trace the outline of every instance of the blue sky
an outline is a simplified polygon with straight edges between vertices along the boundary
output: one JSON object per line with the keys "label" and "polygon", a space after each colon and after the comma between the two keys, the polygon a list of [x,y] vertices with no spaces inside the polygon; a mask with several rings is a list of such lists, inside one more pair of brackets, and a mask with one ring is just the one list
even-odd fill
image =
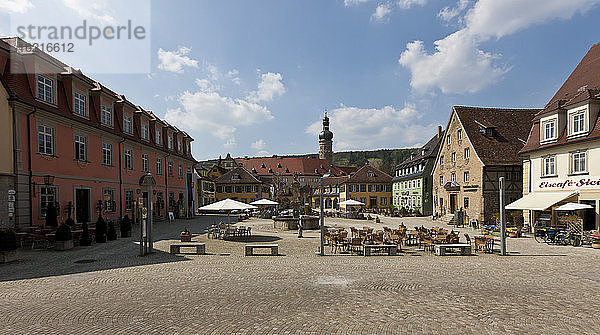
{"label": "blue sky", "polygon": [[[193,146],[194,156],[201,161],[229,152],[237,156],[318,152],[316,136],[324,109],[330,112],[334,134],[334,150],[352,150],[411,147],[424,143],[435,133],[437,124],[445,125],[452,105],[511,107],[543,107],[591,46],[599,41],[596,27],[600,11],[599,0],[459,0],[455,1],[421,0],[374,1],[369,0],[225,1],[151,1],[149,47],[140,49],[138,55],[150,57],[149,74],[89,73],[86,69],[99,60],[88,57],[73,58],[73,65],[131,100],[190,133],[195,139]],[[126,13],[134,14],[141,2],[96,1],[91,9],[84,0],[46,0],[55,2],[55,8],[71,17],[101,20]],[[40,15],[41,2],[23,0],[0,1],[1,16]],[[4,35],[11,34],[11,27],[4,23],[0,27]]]}

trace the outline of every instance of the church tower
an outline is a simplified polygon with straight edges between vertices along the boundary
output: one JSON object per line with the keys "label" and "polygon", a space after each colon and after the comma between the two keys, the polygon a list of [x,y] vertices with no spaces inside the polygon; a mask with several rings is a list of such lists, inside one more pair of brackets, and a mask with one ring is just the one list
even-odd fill
{"label": "church tower", "polygon": [[333,133],[329,129],[329,119],[326,111],[323,120],[323,129],[319,136],[319,159],[325,159],[331,164],[333,164],[333,154],[332,145]]}

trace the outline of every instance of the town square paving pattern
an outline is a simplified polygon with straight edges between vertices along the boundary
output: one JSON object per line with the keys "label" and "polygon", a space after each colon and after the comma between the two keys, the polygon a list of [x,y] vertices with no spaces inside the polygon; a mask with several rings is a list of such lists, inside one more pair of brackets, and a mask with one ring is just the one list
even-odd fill
{"label": "town square paving pattern", "polygon": [[[477,334],[534,333],[538,334],[599,333],[600,287],[600,251],[587,248],[548,246],[530,239],[510,239],[508,245],[511,256],[488,255],[439,257],[426,252],[409,249],[397,256],[372,256],[334,255],[323,257],[314,254],[319,244],[318,231],[305,231],[304,238],[298,239],[294,232],[273,231],[271,221],[254,219],[239,224],[253,227],[253,242],[278,243],[281,256],[243,257],[245,242],[210,240],[202,233],[193,239],[207,243],[207,255],[170,255],[167,248],[184,226],[195,232],[201,233],[214,218],[206,217],[192,220],[160,224],[156,229],[157,253],[139,258],[135,237],[62,252],[22,249],[20,262],[0,265],[0,334],[280,334],[403,334],[410,333]],[[327,225],[393,227],[404,221],[409,227],[438,225],[427,218],[384,218],[382,223],[327,218]],[[461,233],[477,234],[469,228],[460,228]]]}

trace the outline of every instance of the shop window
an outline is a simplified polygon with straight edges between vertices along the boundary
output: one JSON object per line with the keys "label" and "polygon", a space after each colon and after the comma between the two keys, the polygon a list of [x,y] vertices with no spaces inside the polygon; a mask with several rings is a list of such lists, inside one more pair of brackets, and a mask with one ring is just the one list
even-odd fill
{"label": "shop window", "polygon": [[115,193],[114,189],[104,189],[103,192],[104,208],[104,212],[115,212],[116,210],[115,197]]}

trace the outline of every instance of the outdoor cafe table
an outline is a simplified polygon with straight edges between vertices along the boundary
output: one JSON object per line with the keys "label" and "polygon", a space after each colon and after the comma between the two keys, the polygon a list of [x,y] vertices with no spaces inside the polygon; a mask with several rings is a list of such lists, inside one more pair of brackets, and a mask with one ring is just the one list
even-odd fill
{"label": "outdoor cafe table", "polygon": [[408,230],[406,233],[406,245],[414,245],[418,244],[418,232],[414,230]]}

